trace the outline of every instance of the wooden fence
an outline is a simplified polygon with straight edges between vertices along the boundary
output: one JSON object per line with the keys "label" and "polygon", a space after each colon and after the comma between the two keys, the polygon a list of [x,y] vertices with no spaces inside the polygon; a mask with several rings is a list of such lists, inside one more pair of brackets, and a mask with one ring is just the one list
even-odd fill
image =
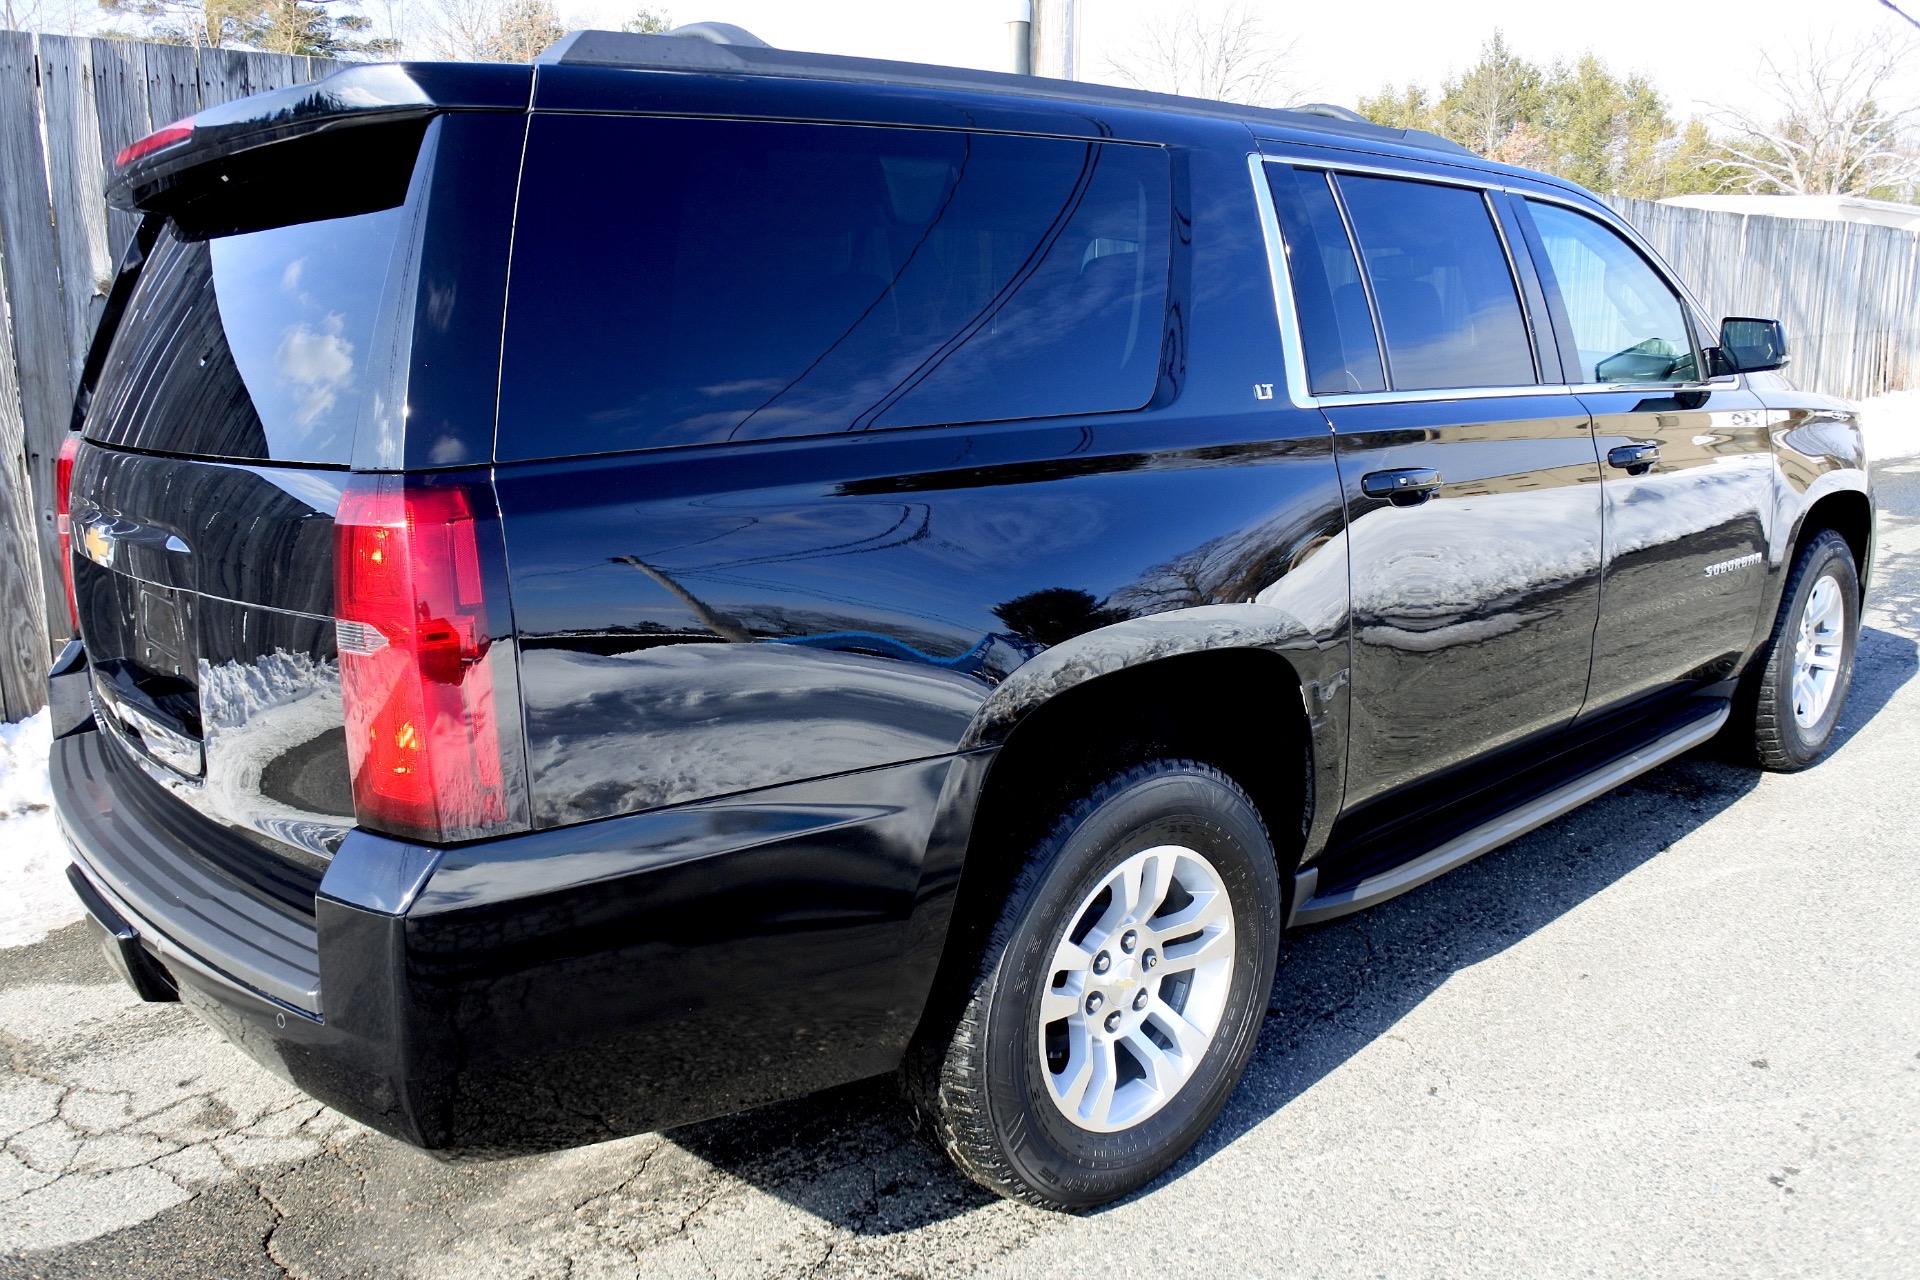
{"label": "wooden fence", "polygon": [[[52,483],[55,453],[68,425],[72,393],[120,251],[133,232],[132,216],[106,208],[102,187],[108,162],[127,142],[211,104],[320,77],[339,65],[318,59],[0,31],[0,719],[17,719],[42,705],[48,655],[67,631],[54,527]],[[1777,316],[1786,322],[1796,351],[1790,375],[1800,385],[1856,398],[1920,384],[1920,235],[1874,226],[1768,218],[1620,200],[1611,202],[1678,268],[1716,315]]]}
{"label": "wooden fence", "polygon": [[1690,285],[1712,315],[1778,318],[1785,324],[1793,355],[1786,373],[1796,386],[1854,399],[1920,386],[1920,234],[1883,226],[1704,210],[1629,199],[1608,199],[1608,203],[1640,231]]}
{"label": "wooden fence", "polygon": [[102,192],[107,166],[123,146],[157,128],[219,102],[320,77],[340,64],[302,57],[0,31],[0,719],[15,720],[42,705],[50,645],[67,634],[63,582],[54,534],[52,485],[55,454],[68,425],[74,388],[119,255],[135,228],[131,215],[107,208]]}

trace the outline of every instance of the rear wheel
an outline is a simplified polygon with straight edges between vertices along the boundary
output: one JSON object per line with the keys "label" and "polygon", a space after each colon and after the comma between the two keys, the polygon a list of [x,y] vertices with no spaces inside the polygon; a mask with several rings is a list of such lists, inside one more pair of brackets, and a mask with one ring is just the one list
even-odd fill
{"label": "rear wheel", "polygon": [[1031,853],[1009,893],[958,1017],[922,1036],[909,1064],[908,1087],[932,1134],[964,1172],[989,1189],[1045,1208],[1089,1208],[1134,1190],[1167,1167],[1199,1138],[1224,1104],[1245,1067],[1266,1008],[1277,952],[1281,896],[1273,852],[1259,814],[1244,792],[1219,770],[1191,761],[1161,760],[1126,770],[1073,805]]}
{"label": "rear wheel", "polygon": [[1860,619],[1859,579],[1850,547],[1838,533],[1824,529],[1810,539],[1797,558],[1785,589],[1783,604],[1748,703],[1751,711],[1754,755],[1770,771],[1794,771],[1811,765],[1826,750],[1836,729],[1850,686]]}

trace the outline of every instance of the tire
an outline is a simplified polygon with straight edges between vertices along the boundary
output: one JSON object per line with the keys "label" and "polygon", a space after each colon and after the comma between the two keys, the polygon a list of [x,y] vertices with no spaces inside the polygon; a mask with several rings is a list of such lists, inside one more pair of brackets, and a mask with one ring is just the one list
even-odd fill
{"label": "tire", "polygon": [[[1852,552],[1841,535],[1824,529],[1810,539],[1797,558],[1783,592],[1783,604],[1740,711],[1743,719],[1750,719],[1753,757],[1762,768],[1780,773],[1804,769],[1820,758],[1832,740],[1850,688],[1860,623],[1859,579]],[[1831,672],[1824,697],[1809,697],[1810,687],[1796,684],[1796,677],[1809,674],[1810,670]],[[1823,633],[1833,636],[1829,643],[1813,645]]]}
{"label": "tire", "polygon": [[[1224,1105],[1245,1068],[1266,1011],[1277,955],[1283,899],[1271,844],[1255,805],[1229,777],[1209,765],[1184,760],[1158,760],[1121,771],[1072,805],[1030,852],[1015,879],[955,1016],[922,1031],[908,1057],[905,1085],[927,1132],[970,1179],[1002,1195],[1055,1211],[1091,1208],[1138,1188],[1168,1167],[1199,1139]],[[1211,1036],[1195,1037],[1212,1020]]]}

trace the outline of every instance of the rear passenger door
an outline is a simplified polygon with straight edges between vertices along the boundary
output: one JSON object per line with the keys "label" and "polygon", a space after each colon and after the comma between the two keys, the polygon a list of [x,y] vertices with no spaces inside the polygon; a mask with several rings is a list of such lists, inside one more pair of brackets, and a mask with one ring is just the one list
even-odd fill
{"label": "rear passenger door", "polygon": [[1310,397],[1331,421],[1347,511],[1352,580],[1352,726],[1347,801],[1350,810],[1428,776],[1570,725],[1584,701],[1599,594],[1601,520],[1599,469],[1585,409],[1563,386],[1541,385],[1555,358],[1534,278],[1516,266],[1508,241],[1517,234],[1487,190],[1438,182],[1268,165],[1301,319]]}
{"label": "rear passenger door", "polygon": [[1766,517],[1772,491],[1771,449],[1764,408],[1736,377],[1701,381],[1699,344],[1677,291],[1634,245],[1597,218],[1562,205],[1530,199],[1523,203],[1567,375],[1594,416],[1596,444],[1603,462],[1605,545],[1604,586],[1586,717],[1642,698],[1727,676],[1755,636],[1766,565]]}

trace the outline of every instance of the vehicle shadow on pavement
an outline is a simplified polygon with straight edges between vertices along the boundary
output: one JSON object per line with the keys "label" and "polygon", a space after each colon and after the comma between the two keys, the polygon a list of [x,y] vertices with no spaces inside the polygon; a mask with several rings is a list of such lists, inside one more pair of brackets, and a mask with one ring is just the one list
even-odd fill
{"label": "vehicle shadow on pavement", "polygon": [[1871,626],[1863,626],[1857,645],[1853,686],[1830,749],[1838,750],[1872,720],[1898,690],[1920,670],[1920,643],[1911,637]]}
{"label": "vehicle shadow on pavement", "polygon": [[[1759,771],[1727,759],[1728,751],[1712,745],[1670,763],[1472,864],[1379,907],[1289,936],[1261,1037],[1244,1080],[1223,1114],[1194,1150],[1139,1195],[1178,1177],[1268,1118],[1390,1030],[1452,975],[1515,945],[1614,884],[1728,808],[1759,785]],[[857,1236],[888,1236],[969,1212],[993,1201],[915,1136],[893,1080],[883,1078],[673,1131],[666,1137],[687,1152]],[[1914,639],[1866,627],[1857,653],[1855,685],[1835,746],[1843,746],[1920,668]],[[1408,1089],[1429,1087],[1409,1078]]]}
{"label": "vehicle shadow on pavement", "polygon": [[[1269,1017],[1240,1089],[1206,1137],[1145,1192],[1203,1161],[1276,1112],[1388,1031],[1452,975],[1511,947],[1630,874],[1758,787],[1762,774],[1721,743],[1710,743],[1447,875],[1374,909],[1288,936],[1269,1007]],[[1857,649],[1854,687],[1831,749],[1838,751],[1920,670],[1920,647],[1908,636],[1866,626]],[[1434,1086],[1409,1078],[1408,1089]],[[1831,755],[1814,769],[1834,764]]]}

